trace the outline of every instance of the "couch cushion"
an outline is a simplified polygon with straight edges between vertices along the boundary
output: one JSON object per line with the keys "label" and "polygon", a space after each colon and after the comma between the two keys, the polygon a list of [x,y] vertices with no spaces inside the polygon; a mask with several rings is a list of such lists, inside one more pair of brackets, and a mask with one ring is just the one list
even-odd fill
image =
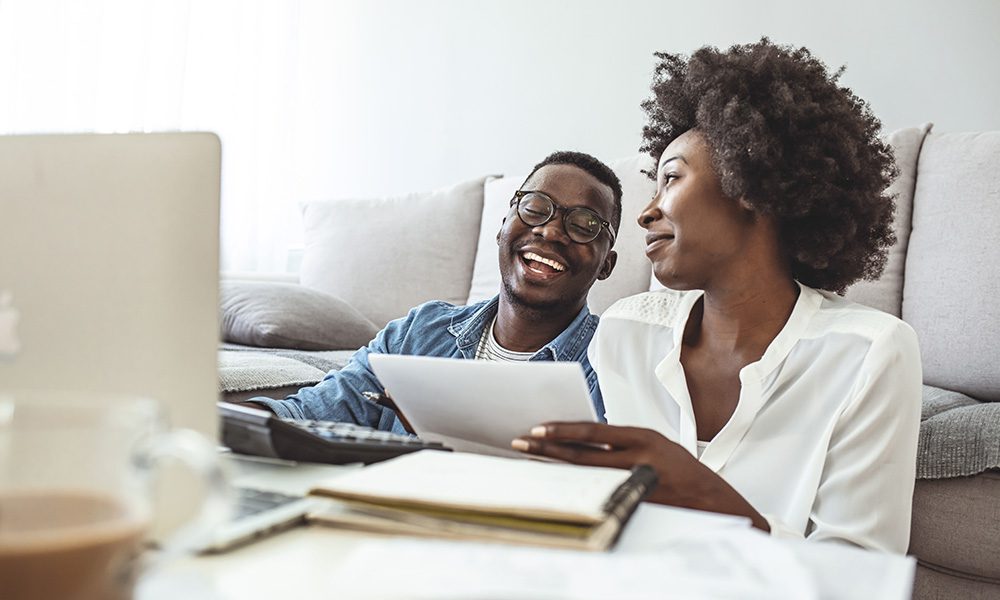
{"label": "couch cushion", "polygon": [[938,479],[973,475],[991,469],[1000,468],[1000,403],[990,403],[980,402],[956,392],[924,386],[922,420],[918,445],[918,454],[916,475],[917,479]]}
{"label": "couch cushion", "polygon": [[990,471],[973,477],[937,480],[918,480],[915,485],[909,554],[914,554],[923,565],[1000,584],[1000,502],[1000,472]]}
{"label": "couch cushion", "polygon": [[907,249],[912,223],[912,208],[916,179],[918,156],[924,139],[933,124],[927,123],[922,126],[898,130],[889,134],[885,139],[893,148],[899,173],[889,188],[888,193],[894,195],[896,206],[893,227],[897,240],[889,252],[888,259],[882,275],[877,281],[863,281],[854,285],[848,290],[846,297],[852,300],[878,309],[898,317],[901,315],[905,262]]}
{"label": "couch cushion", "polygon": [[[635,155],[609,163],[621,181],[623,192],[622,220],[615,247],[619,257],[613,273],[607,280],[597,282],[591,291],[588,300],[590,310],[598,314],[619,298],[647,291],[651,267],[643,252],[643,233],[636,220],[640,211],[653,195],[655,184],[639,171],[653,167],[649,155]],[[508,211],[511,198],[526,178],[526,174],[501,178],[485,183],[483,215],[479,236],[477,253],[468,303],[478,302],[496,295],[500,288],[500,281],[496,235]]]}
{"label": "couch cushion", "polygon": [[342,368],[354,354],[356,350],[320,351],[307,352],[290,350],[258,348],[234,344],[223,344],[218,354],[220,390],[225,393],[256,391],[284,390],[290,387],[296,388],[317,383],[331,370]]}
{"label": "couch cushion", "polygon": [[614,273],[606,280],[597,282],[592,289],[588,301],[592,310],[599,313],[619,299],[648,291],[652,267],[645,254],[644,230],[638,225],[637,218],[655,193],[655,182],[639,171],[644,170],[655,170],[655,164],[648,154],[643,153],[613,161],[609,164],[621,181],[623,191],[621,223],[615,247],[618,257]]}
{"label": "couch cushion", "polygon": [[928,134],[921,149],[914,200],[913,225],[907,252],[902,315],[919,336],[925,383],[962,392],[981,400],[1000,401],[1000,312],[997,308],[1000,291],[1000,172],[996,165],[1000,156],[1000,132],[980,133]]}
{"label": "couch cushion", "polygon": [[484,177],[432,192],[389,198],[349,199],[312,202],[303,206],[304,248],[300,277],[301,284],[344,299],[380,327],[393,319],[405,316],[410,308],[435,299],[463,305],[468,297],[483,204]]}
{"label": "couch cushion", "polygon": [[372,322],[347,303],[331,295],[296,284],[243,281],[223,281],[220,287],[220,303],[223,341],[263,347],[319,350],[355,349],[368,343],[379,330]]}
{"label": "couch cushion", "polygon": [[995,600],[1000,598],[1000,581],[983,578],[975,578],[961,573],[922,563],[918,561],[914,582],[912,600]]}
{"label": "couch cushion", "polygon": [[476,255],[467,305],[491,298],[499,293],[500,287],[497,235],[509,208],[509,204],[515,192],[526,177],[522,176],[507,176],[487,181],[484,187],[484,196],[482,216],[478,237]]}

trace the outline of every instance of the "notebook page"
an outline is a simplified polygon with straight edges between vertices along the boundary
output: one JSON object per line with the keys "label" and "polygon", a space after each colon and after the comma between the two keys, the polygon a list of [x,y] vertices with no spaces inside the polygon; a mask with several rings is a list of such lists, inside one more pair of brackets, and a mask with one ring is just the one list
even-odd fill
{"label": "notebook page", "polygon": [[358,469],[316,486],[314,493],[329,492],[361,498],[375,498],[430,503],[446,507],[486,511],[501,511],[516,514],[580,519],[595,522],[604,518],[602,508],[615,490],[630,477],[630,470],[590,467],[488,456],[456,452],[452,453],[424,450]]}

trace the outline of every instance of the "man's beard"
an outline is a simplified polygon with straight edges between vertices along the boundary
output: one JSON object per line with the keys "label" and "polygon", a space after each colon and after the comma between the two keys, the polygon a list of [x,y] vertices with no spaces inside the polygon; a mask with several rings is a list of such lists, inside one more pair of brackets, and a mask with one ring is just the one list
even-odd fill
{"label": "man's beard", "polygon": [[503,292],[507,301],[523,310],[527,311],[529,315],[540,317],[548,315],[561,310],[570,305],[571,303],[566,297],[558,297],[540,301],[531,301],[518,294],[507,278],[502,279]]}

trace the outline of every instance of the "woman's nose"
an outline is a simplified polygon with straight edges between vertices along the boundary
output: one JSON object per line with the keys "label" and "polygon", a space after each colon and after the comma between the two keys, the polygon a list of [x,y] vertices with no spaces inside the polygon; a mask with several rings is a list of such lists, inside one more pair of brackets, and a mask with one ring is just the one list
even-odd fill
{"label": "woman's nose", "polygon": [[658,198],[659,194],[656,193],[638,217],[638,225],[644,229],[648,229],[649,225],[658,220],[663,216],[659,206]]}

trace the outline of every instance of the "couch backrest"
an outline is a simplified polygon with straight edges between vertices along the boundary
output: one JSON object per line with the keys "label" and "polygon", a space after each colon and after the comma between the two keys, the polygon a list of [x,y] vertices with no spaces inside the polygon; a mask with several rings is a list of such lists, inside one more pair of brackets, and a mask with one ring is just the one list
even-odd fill
{"label": "couch backrest", "polygon": [[995,303],[1000,295],[1000,132],[929,134],[924,141],[918,162],[911,231],[907,250],[901,316],[916,330],[919,339],[926,383],[962,392],[981,400],[1000,401],[1000,311]]}
{"label": "couch backrest", "polygon": [[900,317],[902,309],[904,274],[907,250],[912,223],[913,198],[916,182],[918,158],[925,137],[933,125],[929,123],[917,127],[898,130],[889,134],[885,139],[893,148],[899,173],[887,192],[895,196],[896,210],[893,224],[896,242],[890,250],[886,266],[881,277],[876,281],[865,281],[857,283],[848,290],[846,297],[852,300]]}

